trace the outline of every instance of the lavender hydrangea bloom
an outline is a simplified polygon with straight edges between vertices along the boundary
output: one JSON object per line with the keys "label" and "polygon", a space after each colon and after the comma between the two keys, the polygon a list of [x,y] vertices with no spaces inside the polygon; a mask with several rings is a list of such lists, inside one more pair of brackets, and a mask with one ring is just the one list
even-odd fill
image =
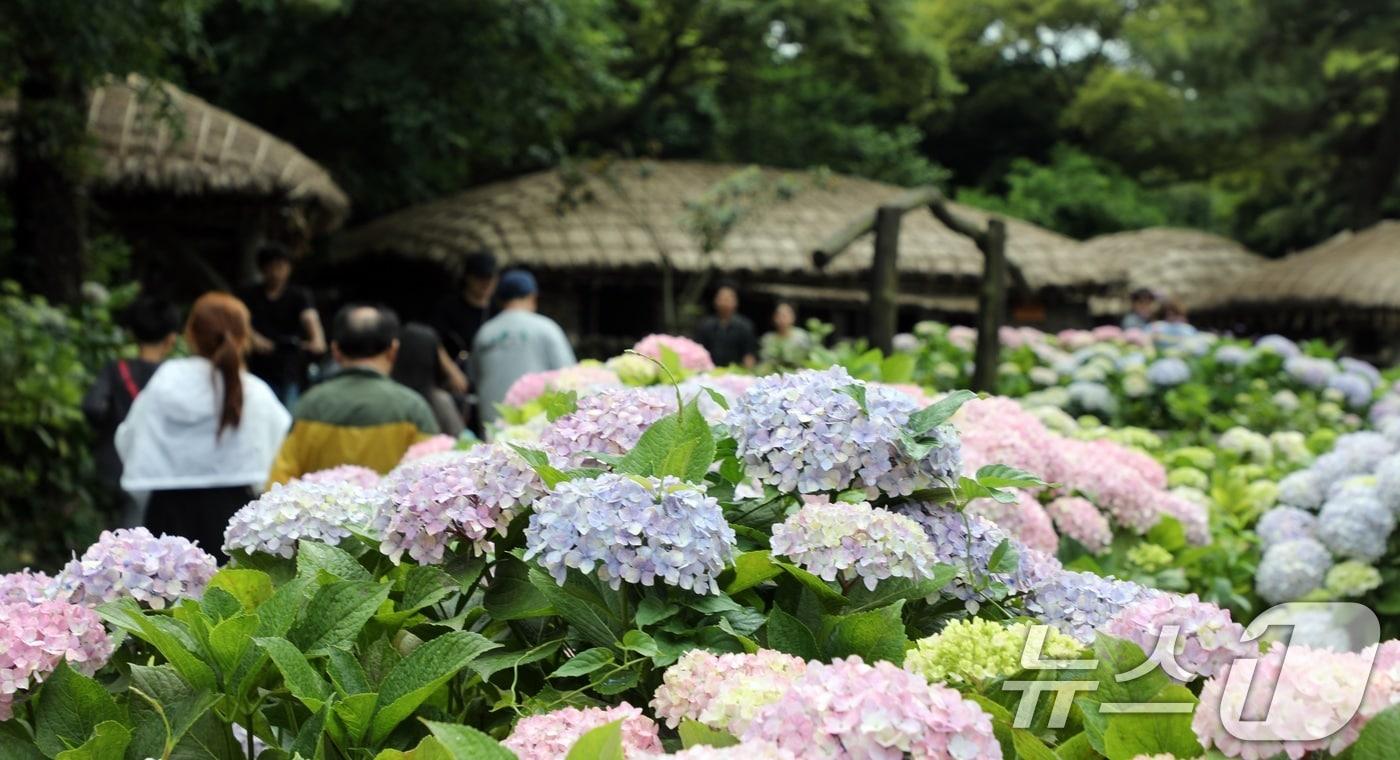
{"label": "lavender hydrangea bloom", "polygon": [[382,538],[381,550],[397,564],[405,551],[419,563],[440,563],[448,543],[458,539],[470,541],[479,552],[489,550],[491,534],[504,535],[513,517],[532,504],[544,489],[542,480],[515,451],[503,444],[477,445],[459,455],[427,460],[392,480],[389,502],[375,519],[372,530]]}
{"label": "lavender hydrangea bloom", "polygon": [[1340,392],[1343,396],[1348,407],[1355,409],[1363,408],[1372,401],[1373,387],[1366,377],[1350,373],[1340,373],[1331,377],[1327,383],[1327,388]]}
{"label": "lavender hydrangea bloom", "polygon": [[[957,569],[959,575],[942,591],[965,601],[978,597],[977,589],[995,581],[1015,588],[1018,581],[1015,574],[989,572],[992,554],[1001,543],[1010,540],[1008,535],[994,523],[984,518],[955,511],[939,505],[922,503],[905,506],[903,513],[921,526],[932,544],[937,561],[948,564]],[[1026,550],[1014,542],[1010,542],[1024,554]]]}
{"label": "lavender hydrangea bloom", "polygon": [[1381,433],[1362,431],[1341,436],[1336,441],[1332,451],[1319,457],[1309,469],[1314,472],[1323,491],[1329,493],[1332,486],[1350,476],[1367,474],[1374,470],[1381,460],[1394,453],[1395,445]]}
{"label": "lavender hydrangea bloom", "polygon": [[1316,471],[1310,470],[1300,470],[1285,476],[1278,484],[1278,494],[1277,499],[1280,504],[1311,510],[1320,508],[1326,497],[1326,490]]}
{"label": "lavender hydrangea bloom", "polygon": [[1117,402],[1113,395],[1106,386],[1099,382],[1076,381],[1069,384],[1067,388],[1071,402],[1079,409],[1093,413],[1112,414],[1117,408]]}
{"label": "lavender hydrangea bloom", "polygon": [[1167,674],[1177,681],[1188,682],[1199,676],[1213,677],[1237,659],[1258,653],[1257,644],[1252,646],[1244,641],[1245,628],[1232,620],[1230,612],[1212,603],[1201,601],[1197,595],[1162,594],[1135,603],[1127,607],[1106,624],[1104,631],[1109,635],[1130,640],[1150,654],[1157,647],[1167,626],[1176,627],[1172,656],[1159,663]]}
{"label": "lavender hydrangea bloom", "polygon": [[1400,455],[1393,455],[1379,462],[1375,471],[1377,498],[1394,513],[1400,513]]}
{"label": "lavender hydrangea bloom", "polygon": [[[961,468],[961,445],[952,426],[942,426],[928,433],[940,442],[918,461],[907,455],[899,436],[917,404],[905,394],[890,388],[864,384],[852,378],[843,367],[760,378],[740,397],[727,417],[727,428],[738,444],[737,454],[751,476],[782,490],[809,493],[839,491],[861,486],[871,498],[880,493],[902,495],[957,476]],[[864,388],[864,409],[851,392],[852,387]]]}
{"label": "lavender hydrangea bloom", "polygon": [[216,559],[192,542],[182,537],[163,535],[157,538],[144,527],[103,532],[96,543],[89,547],[81,557],[71,560],[58,575],[56,598],[89,607],[129,596],[158,610],[182,598],[198,598],[217,569]]}
{"label": "lavender hydrangea bloom", "polygon": [[1329,500],[1323,507],[1318,516],[1318,538],[1335,556],[1373,563],[1385,554],[1388,538],[1395,526],[1395,516],[1378,499],[1351,495],[1344,495]]}
{"label": "lavender hydrangea bloom", "polygon": [[0,575],[0,604],[25,603],[35,604],[55,598],[58,590],[57,579],[44,573],[26,570]]}
{"label": "lavender hydrangea bloom", "polygon": [[1039,585],[1027,598],[1027,610],[1037,619],[1086,644],[1093,643],[1096,630],[1107,623],[1129,605],[1160,595],[1158,591],[1130,582],[1085,572],[1063,571]]}
{"label": "lavender hydrangea bloom", "polygon": [[381,477],[379,473],[369,468],[357,465],[346,464],[306,474],[299,478],[300,481],[316,483],[329,483],[346,482],[367,489],[374,488],[379,484]]}
{"label": "lavender hydrangea bloom", "polygon": [[733,559],[735,536],[718,503],[695,486],[672,477],[639,479],[610,472],[594,478],[560,482],[554,492],[536,501],[526,532],[527,559],[537,559],[561,585],[570,567],[596,575],[616,590],[624,582],[650,586],[659,581],[702,594],[719,593],[715,578]]}
{"label": "lavender hydrangea bloom", "polygon": [[1343,371],[1366,378],[1373,387],[1379,386],[1383,380],[1380,372],[1375,366],[1368,362],[1350,357],[1343,357],[1338,360],[1338,364]]}
{"label": "lavender hydrangea bloom", "polygon": [[1300,599],[1323,585],[1327,572],[1332,564],[1331,555],[1321,543],[1313,539],[1303,538],[1277,544],[1265,551],[1256,573],[1256,590],[1263,599],[1272,604],[1283,603]]}
{"label": "lavender hydrangea bloom", "polygon": [[1189,366],[1181,359],[1174,357],[1166,357],[1153,362],[1147,369],[1147,378],[1154,385],[1160,387],[1172,387],[1184,383],[1190,379],[1191,372]]}
{"label": "lavender hydrangea bloom", "polygon": [[618,456],[624,455],[634,448],[645,431],[658,420],[676,410],[675,392],[667,387],[609,389],[579,399],[576,410],[554,421],[540,437],[540,446],[569,467],[599,466],[599,462],[587,455],[594,453]]}
{"label": "lavender hydrangea bloom", "polygon": [[225,531],[224,551],[231,555],[238,551],[252,554],[260,552],[289,558],[294,555],[297,542],[304,539],[336,546],[356,530],[367,531],[381,500],[375,491],[360,487],[348,481],[315,481],[299,480],[285,485],[279,484],[234,514]]}
{"label": "lavender hydrangea bloom", "polygon": [[1235,367],[1241,366],[1249,363],[1253,357],[1252,353],[1249,349],[1233,344],[1227,344],[1222,346],[1215,352],[1215,360],[1220,364]]}
{"label": "lavender hydrangea bloom", "polygon": [[809,503],[781,523],[772,526],[772,554],[785,557],[827,581],[860,579],[868,589],[874,590],[881,579],[896,577],[918,580],[930,577],[937,560],[933,546],[917,522],[907,517],[868,504],[826,503]]}
{"label": "lavender hydrangea bloom", "polygon": [[1255,527],[1256,532],[1260,540],[1262,549],[1267,550],[1276,544],[1301,538],[1317,538],[1318,520],[1313,513],[1291,506],[1281,506],[1268,511],[1259,520]]}
{"label": "lavender hydrangea bloom", "polygon": [[1330,360],[1301,355],[1292,357],[1286,360],[1284,366],[1285,372],[1295,380],[1305,386],[1314,389],[1321,389],[1326,387],[1329,381],[1338,371],[1335,364]]}
{"label": "lavender hydrangea bloom", "polygon": [[1260,338],[1255,345],[1256,349],[1273,353],[1286,358],[1299,355],[1302,351],[1297,344],[1289,338],[1276,334],[1272,334]]}

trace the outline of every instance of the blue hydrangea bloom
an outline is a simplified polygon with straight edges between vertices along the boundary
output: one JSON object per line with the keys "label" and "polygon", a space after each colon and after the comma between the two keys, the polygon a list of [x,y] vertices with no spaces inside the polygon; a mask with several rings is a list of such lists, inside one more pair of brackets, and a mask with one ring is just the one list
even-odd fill
{"label": "blue hydrangea bloom", "polygon": [[1170,387],[1182,384],[1189,380],[1191,374],[1189,366],[1181,359],[1174,357],[1165,357],[1154,362],[1147,368],[1147,378],[1153,384],[1160,387]]}
{"label": "blue hydrangea bloom", "polygon": [[[943,592],[965,601],[979,596],[974,589],[996,581],[1002,583],[1016,591],[1024,591],[1043,574],[1041,567],[1044,562],[1030,554],[1030,550],[1012,539],[996,524],[982,517],[953,510],[936,504],[920,503],[906,506],[902,513],[918,522],[932,542],[936,560],[958,569],[958,575]],[[988,571],[992,554],[1001,543],[1008,540],[1019,554],[1022,572],[993,574]]]}
{"label": "blue hydrangea bloom", "polygon": [[1076,381],[1069,384],[1067,389],[1072,403],[1082,411],[1097,413],[1111,414],[1117,409],[1117,402],[1111,391],[1104,385],[1098,382]]}
{"label": "blue hydrangea bloom", "polygon": [[[957,477],[961,469],[961,444],[953,427],[945,425],[928,432],[939,442],[921,460],[910,457],[901,442],[901,430],[918,407],[910,396],[894,389],[866,384],[854,379],[844,368],[834,367],[827,370],[774,375],[759,379],[736,401],[726,419],[726,427],[737,443],[737,454],[749,475],[785,491],[816,493],[861,488],[872,498],[882,492],[888,495],[904,495]],[[853,387],[864,388],[864,410],[851,391]]]}
{"label": "blue hydrangea bloom", "polygon": [[562,585],[570,568],[595,574],[616,590],[623,582],[651,586],[658,581],[702,594],[719,593],[715,579],[733,559],[735,536],[717,500],[692,485],[675,478],[638,478],[608,472],[598,477],[560,482],[553,493],[536,500],[526,531],[526,559],[536,559]]}
{"label": "blue hydrangea bloom", "polygon": [[1370,381],[1361,375],[1343,372],[1332,376],[1327,382],[1327,387],[1342,394],[1348,407],[1356,410],[1364,407],[1371,402],[1373,395],[1373,387]]}
{"label": "blue hydrangea bloom", "polygon": [[1350,357],[1343,357],[1338,360],[1339,367],[1345,372],[1362,376],[1369,380],[1373,387],[1378,386],[1382,381],[1381,373],[1376,367],[1368,362]]}
{"label": "blue hydrangea bloom", "polygon": [[1375,471],[1377,496],[1384,505],[1394,513],[1400,513],[1400,455],[1393,455],[1379,462]]}
{"label": "blue hydrangea bloom", "polygon": [[1385,554],[1388,538],[1395,526],[1394,514],[1376,498],[1353,495],[1343,495],[1330,500],[1323,506],[1319,514],[1318,538],[1335,556],[1367,562],[1374,562]]}
{"label": "blue hydrangea bloom", "polygon": [[1135,583],[1085,572],[1063,571],[1041,583],[1027,598],[1027,610],[1037,619],[1086,644],[1092,643],[1097,629],[1105,624],[1127,606],[1161,593]]}
{"label": "blue hydrangea bloom", "polygon": [[1326,575],[1332,564],[1331,555],[1321,543],[1313,539],[1303,538],[1274,545],[1264,553],[1256,574],[1256,589],[1261,597],[1273,605],[1300,599],[1323,585]]}
{"label": "blue hydrangea bloom", "polygon": [[1253,356],[1252,352],[1248,349],[1234,344],[1227,344],[1222,346],[1215,352],[1215,359],[1219,364],[1229,366],[1241,366],[1249,363]]}
{"label": "blue hydrangea bloom", "polygon": [[1326,497],[1326,490],[1316,471],[1310,469],[1297,471],[1286,476],[1278,482],[1277,502],[1281,504],[1311,510],[1320,508]]}
{"label": "blue hydrangea bloom", "polygon": [[1292,357],[1286,360],[1284,366],[1285,372],[1296,381],[1309,388],[1318,389],[1325,388],[1330,380],[1338,371],[1336,366],[1331,360],[1301,355]]}
{"label": "blue hydrangea bloom", "polygon": [[1289,338],[1276,334],[1272,334],[1260,338],[1255,345],[1258,350],[1271,352],[1286,358],[1299,355],[1302,351],[1297,344]]}
{"label": "blue hydrangea bloom", "polygon": [[1261,543],[1261,547],[1265,550],[1276,544],[1301,538],[1317,538],[1318,518],[1312,513],[1292,506],[1281,506],[1265,512],[1254,527]]}

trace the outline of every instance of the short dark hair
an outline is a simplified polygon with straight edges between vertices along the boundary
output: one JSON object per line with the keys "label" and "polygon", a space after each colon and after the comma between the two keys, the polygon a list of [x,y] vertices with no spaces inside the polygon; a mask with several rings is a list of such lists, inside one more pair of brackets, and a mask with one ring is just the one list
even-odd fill
{"label": "short dark hair", "polygon": [[1145,288],[1140,288],[1131,292],[1130,299],[1135,302],[1149,300],[1153,301],[1157,300],[1157,296],[1151,289]]}
{"label": "short dark hair", "polygon": [[134,302],[126,311],[124,321],[138,343],[145,344],[157,343],[180,330],[180,313],[175,305],[162,299],[143,297]]}
{"label": "short dark hair", "polygon": [[400,328],[398,316],[389,308],[370,304],[350,304],[341,308],[336,314],[333,330],[333,341],[341,354],[349,359],[362,359],[377,356],[389,350],[398,336]]}
{"label": "short dark hair", "polygon": [[290,250],[278,243],[272,242],[267,242],[260,245],[256,253],[256,260],[259,270],[266,268],[269,264],[280,261],[292,262],[292,256]]}
{"label": "short dark hair", "polygon": [[717,296],[720,291],[726,289],[733,291],[737,298],[739,294],[739,288],[735,280],[724,279],[716,282],[711,292],[711,298]]}
{"label": "short dark hair", "polygon": [[498,263],[494,253],[488,248],[480,248],[465,255],[462,261],[462,272],[465,277],[487,279],[497,274]]}

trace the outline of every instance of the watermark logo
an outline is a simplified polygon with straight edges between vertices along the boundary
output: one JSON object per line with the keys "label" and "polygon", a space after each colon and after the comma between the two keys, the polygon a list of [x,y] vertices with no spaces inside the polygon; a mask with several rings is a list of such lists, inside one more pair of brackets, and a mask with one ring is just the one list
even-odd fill
{"label": "watermark logo", "polygon": [[[1366,678],[1342,684],[1343,693],[1333,696],[1342,709],[1319,721],[1291,722],[1273,711],[1279,684],[1306,680],[1292,675],[1314,666],[1299,647],[1348,652],[1363,658],[1368,673],[1373,662],[1380,632],[1379,623],[1372,610],[1355,603],[1297,603],[1281,604],[1264,612],[1245,629],[1243,642],[1261,644],[1261,652],[1273,641],[1283,642],[1285,650],[1278,672],[1260,673],[1261,657],[1235,659],[1226,677],[1220,707],[1222,726],[1236,738],[1253,741],[1312,741],[1326,738],[1342,728],[1360,708],[1366,686]],[[1100,680],[1071,678],[1054,680],[1009,680],[1003,683],[1003,690],[1021,693],[1012,725],[1018,728],[1029,728],[1043,697],[1053,694],[1047,726],[1053,729],[1064,728],[1075,696],[1100,690]],[[1187,682],[1196,677],[1177,662],[1176,655],[1182,643],[1179,625],[1164,625],[1146,659],[1133,669],[1111,676],[1119,684],[1139,679],[1159,668],[1176,682]],[[1097,659],[1056,660],[1042,658],[1048,626],[1033,626],[1020,659],[1025,671],[1096,671],[1100,663]],[[1191,703],[1102,701],[1098,706],[1100,714],[1158,714],[1189,713],[1194,709]]]}

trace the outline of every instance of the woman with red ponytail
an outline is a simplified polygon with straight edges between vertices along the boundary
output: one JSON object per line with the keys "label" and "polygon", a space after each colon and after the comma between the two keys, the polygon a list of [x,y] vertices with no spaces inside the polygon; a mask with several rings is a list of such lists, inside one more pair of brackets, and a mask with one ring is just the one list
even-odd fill
{"label": "woman with red ponytail", "polygon": [[255,496],[255,490],[265,483],[274,458],[290,424],[290,416],[266,384],[246,371],[244,361],[251,334],[249,311],[241,301],[225,292],[210,292],[199,298],[191,309],[184,336],[190,357],[165,361],[138,396],[115,438],[123,464],[122,487],[128,491],[151,491],[145,524],[152,532],[179,535],[198,541],[201,547],[221,558],[224,528],[231,515]]}

